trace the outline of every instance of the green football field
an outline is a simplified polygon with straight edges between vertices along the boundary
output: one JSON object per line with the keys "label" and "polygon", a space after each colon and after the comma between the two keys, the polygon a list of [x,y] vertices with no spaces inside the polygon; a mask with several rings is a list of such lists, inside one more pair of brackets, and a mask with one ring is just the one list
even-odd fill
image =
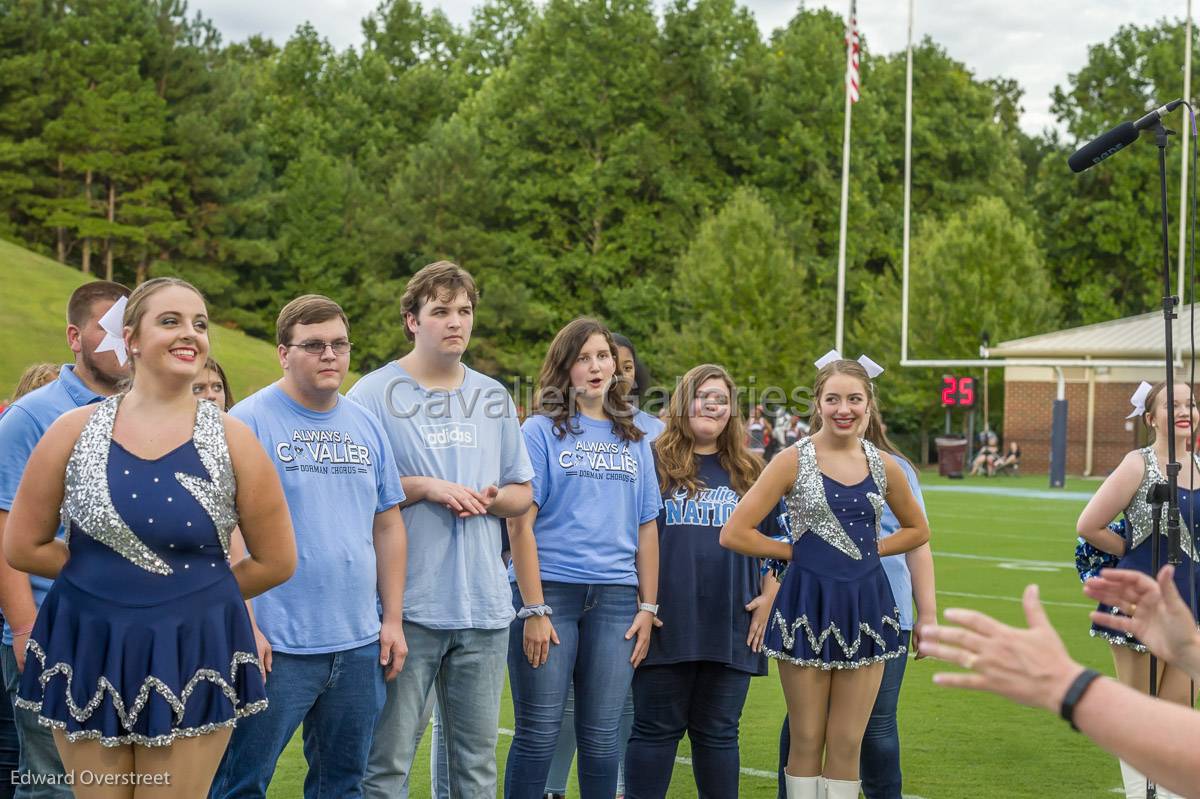
{"label": "green football field", "polygon": [[[1107,646],[1087,636],[1089,606],[1073,568],[1074,522],[1098,481],[1070,480],[1065,490],[1049,492],[1045,476],[950,481],[928,473],[922,476],[935,556],[939,609],[955,606],[976,608],[1011,623],[1024,622],[1018,597],[1026,584],[1037,582],[1051,618],[1076,660],[1107,673],[1113,672]],[[1117,763],[1051,714],[1017,706],[995,697],[934,687],[930,678],[943,666],[928,660],[909,660],[902,691],[899,716],[906,796],[928,799],[977,799],[1046,796],[1109,797],[1120,782]],[[741,723],[742,797],[774,797],[777,739],[785,705],[776,676],[754,679]],[[301,796],[305,766],[298,735],[280,761],[269,795],[282,799]],[[689,753],[686,738],[681,745],[669,796],[694,798],[696,791],[686,759]],[[429,796],[428,744],[426,740],[416,759],[411,797]],[[501,728],[512,730],[512,708],[506,692],[501,711]],[[501,775],[511,733],[502,732],[497,754]]]}

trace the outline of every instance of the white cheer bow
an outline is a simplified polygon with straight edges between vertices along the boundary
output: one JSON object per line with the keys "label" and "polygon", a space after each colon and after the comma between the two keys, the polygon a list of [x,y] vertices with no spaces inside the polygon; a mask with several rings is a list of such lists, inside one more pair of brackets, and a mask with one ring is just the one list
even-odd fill
{"label": "white cheer bow", "polygon": [[1152,388],[1150,383],[1142,381],[1131,397],[1130,402],[1133,407],[1133,411],[1124,418],[1131,419],[1143,415],[1146,410],[1145,403],[1148,395]]}
{"label": "white cheer bow", "polygon": [[124,366],[128,360],[128,354],[123,335],[123,318],[128,301],[128,297],[121,297],[113,305],[100,319],[99,323],[105,334],[104,338],[94,352],[99,353],[113,350],[118,360],[120,365]]}
{"label": "white cheer bow", "polygon": [[[862,354],[857,360],[867,373],[869,378],[873,379],[884,372],[884,368],[879,365],[866,355]],[[844,360],[843,356],[835,349],[832,349],[815,362],[815,366],[819,369],[832,362],[838,360]]]}

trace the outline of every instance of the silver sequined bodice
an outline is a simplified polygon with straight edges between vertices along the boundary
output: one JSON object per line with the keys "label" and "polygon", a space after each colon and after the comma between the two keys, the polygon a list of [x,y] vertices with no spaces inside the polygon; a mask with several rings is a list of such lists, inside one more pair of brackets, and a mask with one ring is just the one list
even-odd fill
{"label": "silver sequined bodice", "polygon": [[[809,530],[852,559],[861,561],[863,553],[843,527],[829,506],[821,473],[815,455],[815,447],[811,438],[807,437],[795,444],[798,458],[797,477],[792,489],[785,498],[793,542]],[[868,497],[875,512],[876,538],[880,535],[887,481],[884,465],[877,448],[870,441],[859,439],[867,461],[868,469],[880,493],[870,492]]]}
{"label": "silver sequined bodice", "polygon": [[[102,402],[90,417],[74,447],[67,465],[63,501],[60,511],[63,526],[69,536],[72,523],[85,534],[112,549],[135,565],[153,573],[167,575],[172,573],[171,567],[140,539],[120,515],[113,504],[108,479],[108,462],[114,424],[122,395],[117,395]],[[235,479],[220,411],[211,402],[201,401],[197,406],[192,442],[209,477],[205,479],[180,472],[173,475],[179,484],[191,494],[212,520],[223,551],[228,554],[230,534],[237,523]]]}
{"label": "silver sequined bodice", "polygon": [[[1148,498],[1148,492],[1155,483],[1167,483],[1166,477],[1161,470],[1155,450],[1150,446],[1138,450],[1145,463],[1144,476],[1132,500],[1125,510],[1125,517],[1130,533],[1130,550],[1139,546],[1151,536],[1153,529],[1153,510]],[[1191,558],[1195,560],[1194,530],[1180,536],[1181,549]],[[1165,536],[1167,532],[1167,508],[1164,504],[1160,512],[1160,534]],[[1193,456],[1199,466],[1200,461]]]}

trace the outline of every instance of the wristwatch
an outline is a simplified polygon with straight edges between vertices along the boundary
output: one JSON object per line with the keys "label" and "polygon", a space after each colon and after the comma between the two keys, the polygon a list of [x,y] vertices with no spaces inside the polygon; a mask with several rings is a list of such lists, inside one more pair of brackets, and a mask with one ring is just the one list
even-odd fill
{"label": "wristwatch", "polygon": [[657,616],[660,605],[643,602],[639,604],[639,611],[646,611],[651,613],[652,615]]}

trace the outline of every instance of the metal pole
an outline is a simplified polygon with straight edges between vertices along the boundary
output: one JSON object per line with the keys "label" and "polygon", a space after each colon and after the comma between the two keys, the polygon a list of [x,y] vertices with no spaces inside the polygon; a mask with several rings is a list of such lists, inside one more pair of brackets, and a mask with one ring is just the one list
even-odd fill
{"label": "metal pole", "polygon": [[910,224],[911,190],[913,69],[913,51],[912,42],[913,34],[914,0],[909,0],[908,8],[905,120],[904,149],[903,231],[902,260],[902,311],[901,356],[902,362],[908,360],[909,275],[910,255]]}
{"label": "metal pole", "polygon": [[[1179,228],[1178,261],[1178,296],[1182,299],[1186,297],[1184,281],[1186,272],[1185,261],[1186,228],[1187,210],[1187,197],[1190,138],[1186,131],[1181,137],[1181,166]],[[1188,0],[1185,33],[1184,82],[1183,98],[1190,103],[1191,66],[1192,48],[1192,1]]]}
{"label": "metal pole", "polygon": [[849,84],[849,76],[853,54],[853,43],[850,38],[853,34],[855,9],[853,0],[851,0],[847,44],[847,60],[845,80],[845,98],[843,152],[838,261],[835,342],[835,347],[840,353],[844,348],[844,302],[846,270],[846,245],[850,158],[851,113],[852,107]]}

